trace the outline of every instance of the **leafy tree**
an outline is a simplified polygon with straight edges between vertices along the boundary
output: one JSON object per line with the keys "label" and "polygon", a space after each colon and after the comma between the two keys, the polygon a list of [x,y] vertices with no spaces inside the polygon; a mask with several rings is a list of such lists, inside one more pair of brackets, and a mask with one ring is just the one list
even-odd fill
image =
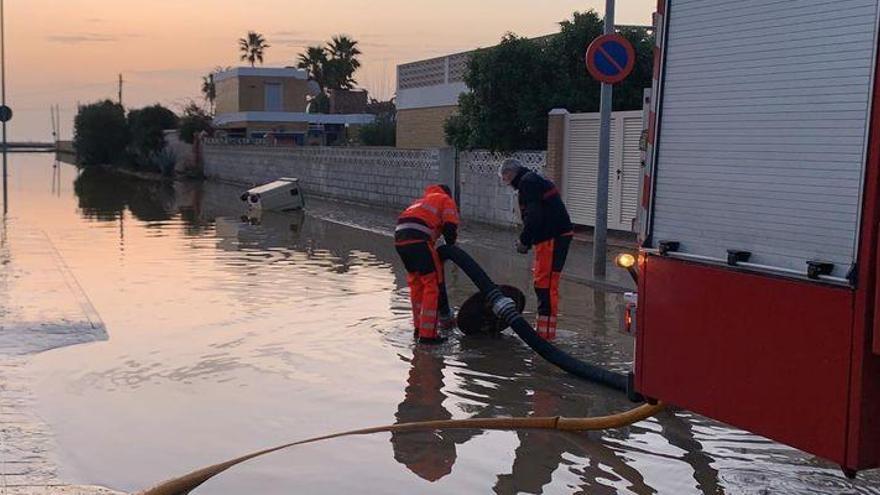
{"label": "leafy tree", "polygon": [[[603,20],[593,11],[574,13],[571,19],[560,22],[560,32],[549,41],[548,53],[557,63],[556,71],[560,76],[559,96],[561,103],[557,106],[566,108],[573,112],[595,112],[599,110],[600,90],[601,85],[590,76],[585,68],[584,56],[587,46],[597,37],[603,34]],[[650,87],[652,79],[654,37],[644,28],[624,28],[619,32],[632,43],[636,53],[636,62],[632,72],[625,81],[614,86],[613,95],[613,106],[615,110],[627,110],[642,109],[643,89]]]}
{"label": "leafy tree", "polygon": [[132,154],[139,165],[155,167],[158,156],[165,148],[164,130],[177,128],[178,118],[174,112],[158,104],[157,104],[139,109],[130,111],[128,115],[128,124],[131,136],[130,147]]}
{"label": "leafy tree", "polygon": [[367,106],[367,112],[376,116],[376,120],[373,123],[365,125],[359,130],[359,139],[361,143],[367,146],[396,146],[396,106],[393,100],[387,101],[379,101],[371,98],[371,102]]}
{"label": "leafy tree", "polygon": [[634,27],[620,28],[619,33],[630,41],[635,49],[636,59],[632,72],[624,82],[615,86],[613,92],[614,110],[641,110],[643,106],[644,88],[651,88],[653,77],[653,49],[655,45],[654,35],[645,28]]}
{"label": "leafy tree", "polygon": [[239,50],[242,52],[240,60],[249,62],[253,68],[256,62],[263,63],[265,49],[270,47],[263,35],[253,31],[249,31],[245,38],[239,38]]}
{"label": "leafy tree", "polygon": [[459,113],[448,120],[445,127],[448,141],[458,148],[487,148],[500,150],[539,149],[546,145],[546,115],[552,107],[554,89],[557,84],[552,62],[545,52],[546,48],[535,41],[509,34],[504,37],[499,45],[491,49],[480,50],[471,57],[465,77],[465,81],[471,91],[462,95],[459,100]]}
{"label": "leafy tree", "polygon": [[362,126],[359,132],[359,139],[362,144],[366,146],[388,146],[392,147],[396,145],[396,122],[388,118],[378,118],[375,122]]}
{"label": "leafy tree", "polygon": [[[572,18],[560,23],[560,32],[554,36],[531,40],[507,34],[497,46],[475,52],[468,64],[465,81],[471,91],[460,96],[458,113],[447,120],[445,127],[447,142],[461,149],[486,148],[496,150],[541,149],[546,147],[547,115],[552,108],[565,108],[572,112],[598,112],[601,85],[589,76],[584,65],[584,53],[589,43],[603,32],[603,20],[593,11],[573,14]],[[627,28],[620,32],[634,44],[637,60],[632,74],[623,82],[615,86],[613,101],[615,110],[641,109],[643,89],[650,86],[652,77],[652,55],[653,37],[643,28]]]}
{"label": "leafy tree", "polygon": [[129,139],[129,134],[123,106],[109,100],[98,102],[80,107],[74,121],[74,146],[79,164],[86,167],[98,165],[116,165],[122,158]]}
{"label": "leafy tree", "polygon": [[184,109],[181,118],[179,119],[178,126],[181,141],[191,144],[195,141],[195,136],[204,131],[211,135],[213,132],[212,118],[210,114],[194,102],[190,102]]}

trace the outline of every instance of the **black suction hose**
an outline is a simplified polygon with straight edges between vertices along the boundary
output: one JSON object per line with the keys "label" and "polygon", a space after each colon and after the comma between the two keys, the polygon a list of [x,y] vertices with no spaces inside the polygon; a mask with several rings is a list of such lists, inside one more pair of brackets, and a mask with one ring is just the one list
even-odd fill
{"label": "black suction hose", "polygon": [[452,261],[466,274],[484,295],[491,305],[495,314],[509,325],[523,341],[543,358],[567,372],[586,380],[598,383],[622,392],[628,392],[628,377],[624,374],[611,371],[576,359],[540,337],[517,310],[513,300],[504,296],[482,268],[467,253],[457,246],[444,245],[437,249],[442,259]]}
{"label": "black suction hose", "polygon": [[[171,479],[152,488],[137,493],[141,495],[186,495],[208,480],[234,466],[257,457],[291,447],[345,436],[384,432],[433,431],[440,429],[483,429],[502,430],[547,429],[578,431],[623,427],[651,416],[662,410],[664,406],[646,404],[621,414],[596,418],[533,417],[522,418],[474,418],[459,420],[445,420],[398,424],[343,432],[290,443],[256,452],[191,472],[181,477]],[[494,313],[513,328],[517,335],[542,357],[575,376],[626,392],[628,380],[626,376],[575,359],[539,337],[518,311],[513,300],[503,295],[494,283],[482,269],[467,253],[454,245],[437,248],[442,258],[453,262],[465,272],[492,305]]]}

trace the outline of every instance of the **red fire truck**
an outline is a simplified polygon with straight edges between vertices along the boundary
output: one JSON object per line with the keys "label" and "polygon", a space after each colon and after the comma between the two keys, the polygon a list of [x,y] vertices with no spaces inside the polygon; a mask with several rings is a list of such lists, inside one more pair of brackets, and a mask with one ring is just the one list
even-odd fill
{"label": "red fire truck", "polygon": [[875,310],[880,293],[880,81],[878,77],[878,0],[660,0],[655,20],[657,42],[641,214],[635,373],[635,387],[643,396],[679,406],[774,439],[838,463],[849,474],[880,465],[880,314]]}

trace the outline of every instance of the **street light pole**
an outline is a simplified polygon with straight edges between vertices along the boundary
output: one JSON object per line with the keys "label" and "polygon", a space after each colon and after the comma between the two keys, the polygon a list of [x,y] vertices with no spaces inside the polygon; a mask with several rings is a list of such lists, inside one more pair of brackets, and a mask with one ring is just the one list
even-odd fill
{"label": "street light pole", "polygon": [[[612,85],[607,83],[601,83],[600,117],[599,155],[597,176],[596,213],[594,232],[593,259],[593,277],[598,278],[604,278],[606,274],[608,197],[609,170],[610,156],[610,137],[611,128],[610,124],[612,108]],[[604,27],[604,34],[614,34],[614,18],[615,0],[606,0]]]}

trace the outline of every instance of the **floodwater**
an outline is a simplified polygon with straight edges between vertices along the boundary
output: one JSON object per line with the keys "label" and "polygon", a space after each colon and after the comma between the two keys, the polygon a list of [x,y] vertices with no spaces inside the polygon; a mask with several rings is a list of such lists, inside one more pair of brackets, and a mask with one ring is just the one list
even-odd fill
{"label": "floodwater", "polygon": [[[242,221],[236,187],[210,183],[159,184],[79,172],[67,164],[55,169],[50,155],[11,155],[11,214],[3,229],[14,239],[16,229],[44,232],[104,324],[105,336],[70,340],[71,345],[29,354],[26,377],[36,399],[35,412],[52,432],[52,454],[64,481],[104,485],[118,490],[136,490],[172,476],[254,450],[318,434],[368,426],[424,419],[538,415],[601,416],[632,406],[620,395],[568,376],[538,358],[512,334],[496,338],[457,338],[432,349],[413,346],[405,278],[387,235],[394,214],[349,205],[309,201],[307,214],[266,215],[258,226]],[[800,452],[686,412],[675,411],[621,430],[585,434],[460,431],[343,438],[281,452],[241,465],[213,479],[195,492],[216,494],[349,493],[547,493],[561,494],[666,493],[880,493],[880,477],[874,471],[851,483],[835,467]],[[575,355],[622,370],[631,358],[631,340],[617,332],[615,316],[620,296],[565,282],[558,344]],[[498,282],[528,287],[528,271],[523,258],[487,240],[492,236],[474,228],[463,233],[464,245]],[[451,300],[458,304],[474,291],[468,280],[456,272],[449,274]]]}

